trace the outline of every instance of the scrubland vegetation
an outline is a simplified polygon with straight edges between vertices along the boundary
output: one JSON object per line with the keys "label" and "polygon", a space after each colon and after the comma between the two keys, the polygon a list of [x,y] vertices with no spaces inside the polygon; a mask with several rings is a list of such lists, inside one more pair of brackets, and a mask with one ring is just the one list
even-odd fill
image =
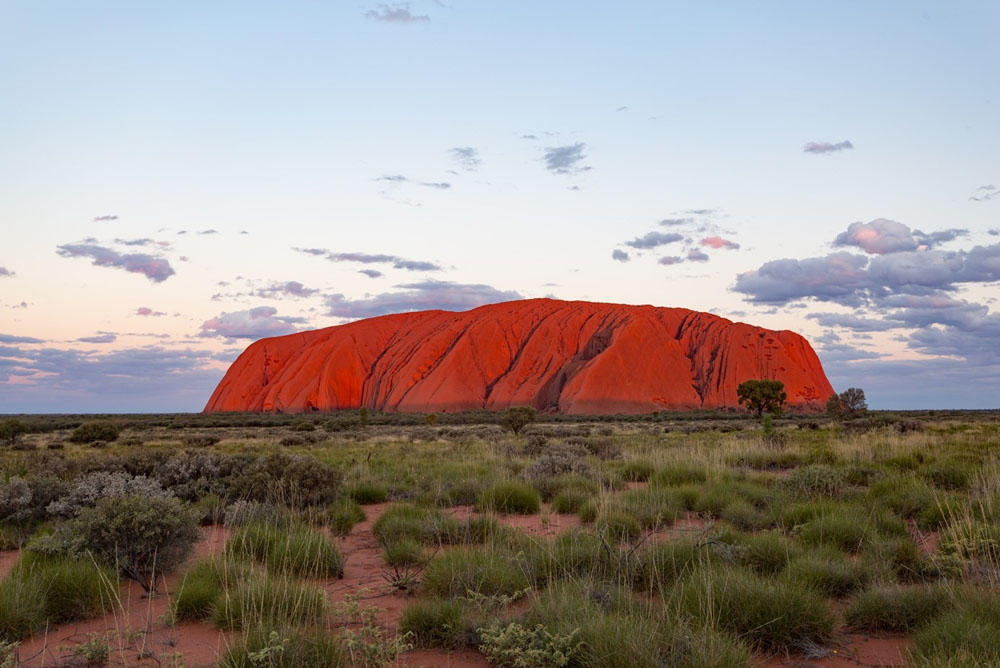
{"label": "scrubland vegetation", "polygon": [[[744,414],[657,415],[622,418],[459,416],[308,415],[106,416],[94,423],[70,416],[21,417],[6,426],[0,489],[0,544],[19,553],[0,585],[0,666],[14,666],[19,645],[59,624],[120,614],[122,582],[131,581],[167,603],[168,621],[181,630],[192,623],[230,632],[218,666],[408,666],[411,650],[473,651],[477,664],[507,667],[634,666],[693,668],[755,666],[779,656],[790,665],[821,665],[825,657],[848,654],[859,636],[903,636],[897,666],[1000,666],[1000,415],[993,413],[854,414],[834,420],[810,415],[775,420],[767,432]],[[365,549],[379,585],[356,587],[346,572]],[[107,644],[74,650],[72,656],[91,665],[121,664]],[[210,524],[225,530],[224,549],[207,557],[193,554]]]}

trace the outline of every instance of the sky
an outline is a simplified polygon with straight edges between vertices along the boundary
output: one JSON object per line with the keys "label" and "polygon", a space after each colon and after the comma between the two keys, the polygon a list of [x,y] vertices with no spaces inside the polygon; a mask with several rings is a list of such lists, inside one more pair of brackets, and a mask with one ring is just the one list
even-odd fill
{"label": "sky", "polygon": [[200,411],[229,364],[253,340],[394,312],[436,308],[463,310],[487,303],[533,297],[686,307],[765,327],[797,331],[811,340],[835,389],[863,387],[873,408],[997,408],[1000,404],[1000,64],[1000,5],[994,2],[482,2],[447,0],[400,3],[336,2],[7,0],[0,10],[0,413]]}

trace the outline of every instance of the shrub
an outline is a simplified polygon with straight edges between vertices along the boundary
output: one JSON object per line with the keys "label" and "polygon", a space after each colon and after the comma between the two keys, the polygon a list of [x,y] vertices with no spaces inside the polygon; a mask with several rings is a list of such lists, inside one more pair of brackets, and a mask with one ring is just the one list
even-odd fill
{"label": "shrub", "polygon": [[354,525],[365,520],[366,516],[365,512],[357,502],[352,500],[345,499],[332,504],[327,510],[327,524],[333,534],[337,536],[345,536],[349,534]]}
{"label": "shrub", "polygon": [[765,579],[743,569],[727,568],[710,568],[697,571],[681,585],[680,598],[683,609],[695,618],[708,623],[714,622],[719,628],[739,635],[756,648],[765,651],[783,651],[807,642],[822,643],[831,637],[834,619],[825,599],[811,590],[790,582]]}
{"label": "shrub", "polygon": [[510,407],[505,410],[501,418],[501,425],[506,429],[517,435],[525,426],[535,421],[537,415],[536,410],[530,407],[525,406],[521,407]]}
{"label": "shrub", "polygon": [[494,551],[486,551],[463,548],[458,548],[438,556],[431,560],[424,571],[424,586],[429,593],[443,597],[455,597],[464,596],[470,591],[487,595],[510,595],[523,590],[529,586],[528,578],[522,568],[507,555]]}
{"label": "shrub", "polygon": [[316,429],[315,423],[309,420],[302,418],[300,418],[292,421],[290,428],[292,431],[303,432],[310,432]]}
{"label": "shrub", "polygon": [[213,609],[212,622],[215,627],[224,630],[248,630],[264,625],[303,625],[321,621],[327,609],[327,599],[324,591],[316,587],[299,583],[284,576],[274,576],[258,573],[245,580],[240,580],[227,590],[226,595],[219,597]]}
{"label": "shrub", "polygon": [[859,594],[850,601],[844,611],[844,620],[849,628],[863,632],[910,632],[950,608],[951,600],[941,587],[927,586],[901,587],[893,586],[867,590]]}
{"label": "shrub", "polygon": [[91,443],[101,441],[109,442],[117,440],[121,429],[114,423],[109,421],[98,420],[83,423],[74,430],[69,438],[70,442],[82,444]]}
{"label": "shrub", "polygon": [[129,495],[103,499],[94,507],[83,509],[77,517],[58,526],[54,534],[37,539],[35,548],[48,553],[75,555],[90,554],[99,562],[116,567],[122,576],[137,582],[147,591],[155,591],[157,575],[176,569],[187,558],[200,534],[195,513],[173,497],[145,497]]}
{"label": "shrub", "polygon": [[388,500],[388,490],[382,485],[371,482],[360,482],[349,487],[347,491],[347,496],[359,504],[366,505],[382,503]]}
{"label": "shrub", "polygon": [[226,555],[239,559],[249,559],[267,567],[270,571],[313,578],[322,577],[343,577],[345,559],[338,547],[331,542],[318,530],[307,525],[297,524],[287,528],[258,524],[252,524],[237,531],[229,539],[226,546]]}
{"label": "shrub", "polygon": [[255,501],[279,503],[298,508],[327,505],[336,499],[340,492],[342,473],[312,457],[278,453],[252,460],[232,481],[230,493],[235,497]]}
{"label": "shrub", "polygon": [[414,603],[404,609],[399,624],[399,632],[404,635],[411,634],[415,645],[422,647],[434,647],[452,649],[476,643],[476,635],[474,629],[470,629],[464,607],[460,603],[450,600],[433,599]]}
{"label": "shrub", "polygon": [[539,512],[540,506],[540,499],[538,493],[532,488],[522,483],[514,481],[507,481],[496,484],[484,491],[479,500],[478,506],[480,510],[488,510],[501,513],[529,515]]}
{"label": "shrub", "polygon": [[0,421],[0,441],[9,447],[13,447],[21,435],[29,432],[29,428],[27,424],[15,418],[8,418]]}
{"label": "shrub", "polygon": [[126,472],[112,472],[98,471],[89,474],[76,482],[67,495],[50,503],[46,509],[48,514],[59,517],[74,517],[84,509],[94,507],[101,499],[110,499],[128,496],[151,498],[164,498],[171,495],[157,481],[142,475],[137,476]]}
{"label": "shrub", "polygon": [[707,481],[707,474],[704,467],[693,463],[680,462],[662,468],[650,477],[649,482],[650,486],[675,486],[693,483],[701,483]]}
{"label": "shrub", "polygon": [[523,473],[524,478],[538,489],[547,500],[557,491],[556,479],[562,476],[575,476],[586,477],[591,474],[590,466],[572,446],[568,447],[556,445],[530,464]]}
{"label": "shrub", "polygon": [[18,476],[12,476],[4,483],[0,484],[0,521],[13,525],[26,526],[34,525],[44,520],[48,514],[47,508],[51,503],[65,494],[67,490],[67,484],[57,478],[41,477],[22,478]]}
{"label": "shrub", "polygon": [[479,629],[481,641],[479,648],[491,664],[502,666],[514,666],[526,668],[546,668],[570,665],[581,650],[582,642],[578,637],[578,630],[566,635],[553,634],[540,624],[532,628],[526,628],[516,623],[496,623],[488,627]]}

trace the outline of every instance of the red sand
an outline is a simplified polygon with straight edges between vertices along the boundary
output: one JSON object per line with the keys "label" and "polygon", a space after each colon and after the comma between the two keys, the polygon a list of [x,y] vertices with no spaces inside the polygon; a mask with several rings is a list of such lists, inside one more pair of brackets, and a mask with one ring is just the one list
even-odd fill
{"label": "red sand", "polygon": [[819,410],[833,392],[816,354],[804,337],[789,331],[773,331],[686,309],[533,299],[489,305],[465,312],[426,311],[377,317],[338,326],[260,340],[250,345],[232,365],[205,406],[205,411],[280,411],[293,413],[367,407],[374,410],[410,412],[494,410],[520,405],[569,413],[646,413],[654,411],[736,407],[738,383],[748,379],[771,378],[783,381],[791,408]]}
{"label": "red sand", "polygon": [[[179,655],[187,668],[212,665],[224,653],[235,634],[223,633],[204,623],[166,626],[161,619],[168,609],[169,594],[180,581],[180,571],[166,578],[162,595],[149,599],[135,584],[123,583],[121,587],[121,604],[116,612],[106,617],[52,628],[45,634],[31,638],[22,643],[19,654],[24,668],[64,666],[72,656],[67,647],[86,641],[90,633],[109,634],[112,649],[111,666],[168,666],[170,655]],[[317,582],[333,601],[343,601],[346,596],[365,592],[361,604],[379,609],[378,621],[389,634],[395,633],[403,610],[416,598],[408,592],[394,590],[382,576],[388,571],[381,557],[381,550],[372,532],[373,523],[391,503],[365,506],[366,518],[339,542],[347,557],[344,578]],[[842,668],[903,666],[909,639],[903,636],[872,637],[846,634],[827,656],[815,659],[796,655],[768,657],[761,661],[766,668],[785,668],[808,665],[818,668]],[[402,655],[398,665],[431,668],[486,668],[488,664],[483,656],[475,650],[449,651],[417,649]],[[577,516],[551,514],[546,506],[541,514],[528,516],[498,516],[502,524],[517,527],[536,537],[551,537],[580,525]],[[711,524],[693,513],[683,515],[673,526],[649,537],[654,540],[667,540],[704,533]],[[194,559],[221,553],[228,533],[221,527],[208,527],[195,550]],[[0,574],[6,574],[17,558],[18,552],[2,552],[0,556]],[[451,510],[457,517],[466,518],[475,514],[471,507],[463,506]]]}

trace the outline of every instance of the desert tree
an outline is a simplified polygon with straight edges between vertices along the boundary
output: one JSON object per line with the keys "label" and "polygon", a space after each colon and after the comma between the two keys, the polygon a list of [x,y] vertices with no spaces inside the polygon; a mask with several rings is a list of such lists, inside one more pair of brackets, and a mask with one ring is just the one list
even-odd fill
{"label": "desert tree", "polygon": [[776,380],[748,380],[741,383],[737,389],[738,403],[754,413],[759,418],[765,412],[777,415],[781,413],[787,398],[783,382]]}
{"label": "desert tree", "polygon": [[516,435],[527,425],[535,421],[537,414],[534,408],[527,406],[521,406],[517,407],[510,407],[505,410],[501,422],[503,427]]}

